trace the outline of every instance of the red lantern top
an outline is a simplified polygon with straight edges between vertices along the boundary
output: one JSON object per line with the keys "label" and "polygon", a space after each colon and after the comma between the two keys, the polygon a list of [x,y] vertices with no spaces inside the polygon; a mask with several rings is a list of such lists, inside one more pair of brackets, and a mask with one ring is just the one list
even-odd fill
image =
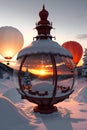
{"label": "red lantern top", "polygon": [[49,14],[47,10],[46,10],[44,5],[43,4],[43,8],[39,13],[39,15],[41,19],[47,19],[47,18]]}
{"label": "red lantern top", "polygon": [[36,28],[38,32],[38,36],[36,36],[36,39],[40,39],[38,38],[43,39],[48,39],[48,38],[52,39],[52,36],[50,35],[50,31],[52,28],[52,23],[50,23],[47,19],[49,14],[47,10],[46,11],[44,4],[43,7],[41,11],[39,12],[40,20],[36,25]]}

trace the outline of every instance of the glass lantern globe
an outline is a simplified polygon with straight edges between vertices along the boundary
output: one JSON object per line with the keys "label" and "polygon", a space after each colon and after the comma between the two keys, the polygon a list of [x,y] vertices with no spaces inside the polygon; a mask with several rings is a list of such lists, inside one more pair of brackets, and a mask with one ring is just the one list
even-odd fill
{"label": "glass lantern globe", "polygon": [[46,12],[44,5],[43,8],[41,12],[39,13],[40,19],[40,21],[36,24],[36,28],[38,32],[38,36],[36,36],[36,40],[34,41],[28,46],[23,49],[18,53],[17,60],[15,75],[15,81],[18,92],[21,94],[21,98],[23,99],[27,99],[27,100],[36,104],[38,105],[34,108],[35,113],[36,112],[44,113],[46,114],[51,113],[57,111],[57,109],[55,105],[56,104],[63,101],[67,98],[72,94],[74,90],[75,76],[76,75],[75,66],[72,59],[74,59],[73,58],[69,51],[64,48],[57,43],[52,40],[53,37],[50,35],[50,31],[52,28],[52,23],[50,24],[51,23],[47,20],[48,14],[47,10]]}
{"label": "glass lantern globe", "polygon": [[[54,105],[55,104],[63,101],[64,99],[69,98],[69,97],[72,93],[74,91],[73,87],[74,87],[76,71],[75,70],[75,66],[71,57],[70,56],[66,56],[48,52],[45,52],[43,48],[42,54],[41,52],[39,53],[38,51],[34,53],[33,54],[31,50],[31,46],[29,46],[21,51],[18,56],[16,71],[17,72],[15,78],[16,76],[16,87],[18,86],[17,90],[21,95],[22,99],[27,99],[27,100],[36,104],[38,105],[34,108],[35,113],[36,112],[45,113],[51,113],[58,110],[57,109]],[[34,49],[34,46],[38,44],[33,45],[35,44],[32,45]],[[28,49],[29,55],[27,52]],[[41,43],[41,40],[40,41]],[[62,49],[63,51],[63,48]],[[32,50],[34,51],[33,49]]]}

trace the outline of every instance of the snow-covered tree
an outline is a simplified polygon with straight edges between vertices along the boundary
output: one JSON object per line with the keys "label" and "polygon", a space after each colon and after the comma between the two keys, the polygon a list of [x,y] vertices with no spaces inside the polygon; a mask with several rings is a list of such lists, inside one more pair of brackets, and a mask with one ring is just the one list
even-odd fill
{"label": "snow-covered tree", "polygon": [[87,65],[87,48],[85,48],[83,61],[84,61],[84,64],[82,65]]}
{"label": "snow-covered tree", "polygon": [[28,68],[26,68],[26,72],[24,73],[23,80],[23,88],[26,89],[30,89],[31,85],[32,87],[31,81],[30,74],[29,76]]}
{"label": "snow-covered tree", "polygon": [[83,67],[82,72],[82,76],[87,76],[87,48],[85,48],[83,60]]}

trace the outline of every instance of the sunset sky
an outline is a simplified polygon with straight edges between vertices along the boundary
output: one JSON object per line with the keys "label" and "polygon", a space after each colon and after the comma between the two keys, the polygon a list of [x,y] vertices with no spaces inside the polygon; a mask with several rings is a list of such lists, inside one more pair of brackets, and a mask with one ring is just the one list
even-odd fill
{"label": "sunset sky", "polygon": [[84,47],[82,48],[87,48],[87,8],[87,0],[0,0],[0,27],[5,26],[11,26],[15,27],[21,31],[24,37],[24,46],[30,45],[29,44],[33,41],[33,37],[36,36],[36,31],[34,30],[35,24],[38,20],[39,22],[39,18],[38,14],[42,9],[43,4],[45,4],[45,8],[49,11],[49,16],[48,18],[50,22],[51,20],[55,29],[53,30],[52,31],[52,35],[56,37],[56,41],[61,45],[65,42],[71,40],[73,40],[78,42]]}

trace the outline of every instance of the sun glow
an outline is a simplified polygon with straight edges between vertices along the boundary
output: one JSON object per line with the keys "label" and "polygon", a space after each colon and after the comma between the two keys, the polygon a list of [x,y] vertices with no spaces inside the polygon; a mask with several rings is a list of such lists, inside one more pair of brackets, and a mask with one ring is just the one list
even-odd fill
{"label": "sun glow", "polygon": [[44,69],[41,69],[40,71],[40,75],[45,75],[46,74]]}
{"label": "sun glow", "polygon": [[49,75],[49,71],[48,71],[44,69],[30,69],[30,71],[31,73],[36,75],[43,76]]}

